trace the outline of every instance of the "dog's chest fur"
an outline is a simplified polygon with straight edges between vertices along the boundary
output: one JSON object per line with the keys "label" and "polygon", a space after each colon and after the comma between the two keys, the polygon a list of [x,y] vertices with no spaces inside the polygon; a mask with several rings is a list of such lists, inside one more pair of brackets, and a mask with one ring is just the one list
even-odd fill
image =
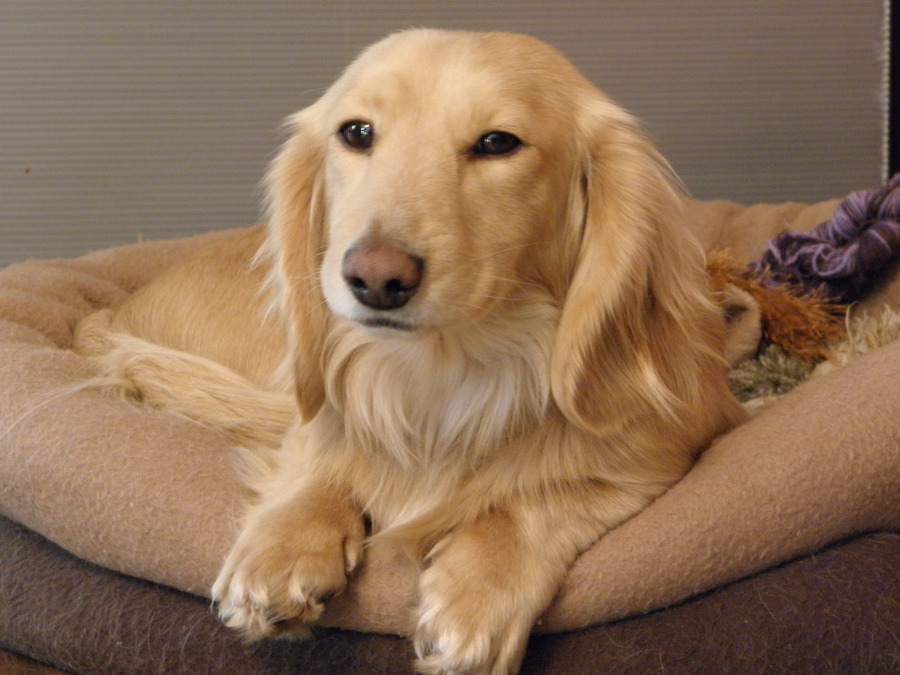
{"label": "dog's chest fur", "polygon": [[388,527],[421,515],[462,491],[470,476],[495,460],[519,440],[532,434],[544,421],[551,406],[549,376],[551,350],[558,321],[558,310],[546,296],[535,294],[507,304],[508,308],[462,327],[409,337],[384,337],[340,324],[328,336],[326,381],[328,401],[342,427],[344,448],[372,473],[367,479],[352,481],[369,485],[363,500],[374,519]]}

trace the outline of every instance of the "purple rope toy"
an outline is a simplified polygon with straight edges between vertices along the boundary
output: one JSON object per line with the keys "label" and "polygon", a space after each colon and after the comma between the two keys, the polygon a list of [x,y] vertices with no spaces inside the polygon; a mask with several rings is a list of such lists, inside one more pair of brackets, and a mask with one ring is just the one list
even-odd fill
{"label": "purple rope toy", "polygon": [[859,299],[891,261],[900,257],[900,172],[879,189],[858,191],[847,196],[836,209],[831,218],[807,234],[790,231],[784,231],[771,240],[760,260],[749,265],[756,272],[767,272],[773,283],[790,283],[799,285],[810,293],[820,290],[832,303],[849,304]]}

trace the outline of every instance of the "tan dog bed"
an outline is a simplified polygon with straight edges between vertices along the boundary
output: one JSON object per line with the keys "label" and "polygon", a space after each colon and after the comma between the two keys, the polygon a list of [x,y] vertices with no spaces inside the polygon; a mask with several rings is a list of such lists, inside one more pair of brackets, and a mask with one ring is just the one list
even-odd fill
{"label": "tan dog bed", "polygon": [[[176,260],[220,234],[106,250],[76,260],[29,262],[0,271],[0,513],[98,566],[198,595],[205,595],[233,538],[244,494],[233,473],[226,442],[216,434],[174,416],[136,408],[92,390],[74,390],[92,374],[90,362],[68,351],[75,322],[98,307],[113,306]],[[602,539],[578,559],[555,603],[536,629],[542,633],[570,630],[664,607],[811,552],[856,533],[900,529],[900,343],[892,343],[831,374],[807,382],[743,426],[719,439],[684,479],[649,508]],[[346,592],[332,603],[323,623],[355,631],[402,634],[409,630],[416,571],[399,553],[374,548]],[[745,260],[757,254],[768,237],[787,226],[807,230],[827,218],[835,202],[808,207],[797,205],[742,207],[727,203],[694,203],[688,220],[708,248],[726,247]],[[894,265],[893,276],[866,301],[864,308],[900,307],[900,285]],[[14,635],[0,614],[0,644]],[[896,583],[889,603],[898,604]]]}

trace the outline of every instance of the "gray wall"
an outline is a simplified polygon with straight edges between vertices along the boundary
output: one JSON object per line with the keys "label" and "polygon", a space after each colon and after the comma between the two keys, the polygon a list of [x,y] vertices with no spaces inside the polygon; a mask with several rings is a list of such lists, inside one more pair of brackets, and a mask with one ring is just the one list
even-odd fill
{"label": "gray wall", "polygon": [[0,16],[0,264],[35,257],[70,256],[110,245],[250,224],[259,218],[258,182],[280,139],[279,124],[286,115],[313,101],[361,47],[398,28],[419,25],[529,32],[561,48],[593,81],[643,120],[695,196],[743,201],[820,200],[882,181],[883,117],[881,95],[883,73],[882,0],[701,0],[506,1],[238,1],[2,0]]}

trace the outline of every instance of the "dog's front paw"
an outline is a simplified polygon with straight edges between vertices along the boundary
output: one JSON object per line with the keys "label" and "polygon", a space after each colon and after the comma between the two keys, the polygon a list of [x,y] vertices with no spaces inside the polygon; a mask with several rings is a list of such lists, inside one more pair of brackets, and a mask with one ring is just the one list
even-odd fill
{"label": "dog's front paw", "polygon": [[419,618],[415,635],[416,669],[429,675],[507,675],[518,671],[534,619],[533,608],[520,602],[514,589],[495,586],[477,575],[483,570],[469,568],[455,569],[437,562],[424,571],[420,579],[420,595]]}
{"label": "dog's front paw", "polygon": [[239,630],[250,639],[284,635],[305,636],[308,626],[320,617],[327,599],[343,590],[349,574],[360,560],[364,533],[362,521],[351,531],[300,526],[291,533],[267,531],[266,525],[245,530],[230,553],[212,589],[213,600],[217,603],[220,617],[227,626]]}

